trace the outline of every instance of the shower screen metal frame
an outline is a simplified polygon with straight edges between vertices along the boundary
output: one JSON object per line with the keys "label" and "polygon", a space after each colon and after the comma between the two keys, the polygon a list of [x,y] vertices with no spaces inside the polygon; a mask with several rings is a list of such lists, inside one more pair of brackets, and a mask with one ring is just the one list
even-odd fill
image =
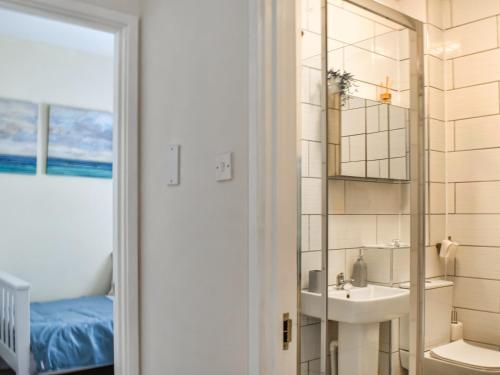
{"label": "shower screen metal frame", "polygon": [[[425,116],[424,97],[423,26],[422,22],[393,9],[371,0],[343,0],[349,3],[401,25],[409,30],[410,38],[410,158],[410,220],[411,226],[410,277],[410,375],[423,375],[424,341],[425,251]],[[321,61],[322,77],[321,114],[322,164],[322,232],[321,247],[322,269],[320,283],[320,291],[322,296],[321,341],[320,371],[322,375],[330,374],[329,354],[328,286],[328,183],[328,87],[327,83],[328,57],[328,25],[327,0],[321,0]],[[299,238],[298,245],[298,267],[299,277],[298,288],[299,314],[301,309],[300,305],[301,279],[301,255]],[[298,347],[298,374],[300,371],[300,347]],[[300,211],[298,221],[299,229],[297,233],[301,233]],[[298,160],[301,161],[301,148],[298,146]],[[300,199],[300,183],[299,185],[299,201]]]}

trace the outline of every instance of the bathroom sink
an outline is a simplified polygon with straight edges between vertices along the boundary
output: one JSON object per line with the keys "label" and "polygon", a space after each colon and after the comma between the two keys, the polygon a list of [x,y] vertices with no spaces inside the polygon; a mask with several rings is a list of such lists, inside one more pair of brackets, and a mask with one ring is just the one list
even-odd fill
{"label": "bathroom sink", "polygon": [[[329,290],[328,309],[329,307],[328,315],[330,320],[355,324],[375,323],[382,322],[397,318],[409,313],[409,291],[405,289],[396,288],[374,285],[368,285],[367,287],[359,288],[353,288],[349,290],[337,290],[333,288]],[[304,291],[302,293],[302,310],[304,314],[316,317],[320,317],[321,311],[321,294]]]}
{"label": "bathroom sink", "polygon": [[[338,375],[378,375],[379,339],[379,323],[401,317],[409,313],[409,290],[375,285],[369,285],[362,288],[353,288],[349,290],[337,290],[333,287],[328,290],[328,318],[339,322],[338,327]],[[302,313],[314,317],[320,318],[322,309],[322,301],[321,294],[306,291],[302,291]]]}

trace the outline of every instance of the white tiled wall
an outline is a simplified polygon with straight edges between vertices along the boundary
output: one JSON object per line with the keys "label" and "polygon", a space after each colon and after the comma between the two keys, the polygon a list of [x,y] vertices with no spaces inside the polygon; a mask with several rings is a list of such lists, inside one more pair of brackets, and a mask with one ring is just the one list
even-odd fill
{"label": "white tiled wall", "polygon": [[[455,268],[450,271],[456,275],[454,303],[465,326],[465,338],[492,348],[500,348],[500,320],[500,199],[500,42],[500,1],[484,0],[480,4],[466,0],[427,0],[428,23],[425,28],[425,62],[427,153],[427,194],[426,277],[439,277],[443,276],[443,266],[434,245],[448,235],[462,244],[457,254]],[[409,186],[366,182],[330,181],[329,211],[331,215],[330,238],[330,283],[339,271],[348,274],[360,246],[369,243],[386,242],[397,237],[409,242]],[[331,40],[331,54],[335,67],[350,70],[360,79],[358,95],[371,99],[376,98],[380,75],[397,72],[396,77],[407,71],[408,46],[402,43],[405,31],[398,31],[397,48],[392,36],[398,28],[392,24],[379,24],[360,19],[360,26],[355,33],[347,33],[348,26],[331,31],[337,40]],[[318,86],[317,73],[302,74],[307,88],[303,90],[303,137],[305,142],[319,142],[319,121],[318,96],[313,92]],[[306,263],[313,267],[319,266],[320,215],[313,198],[307,205],[309,215],[302,220],[308,227],[303,241]],[[355,12],[340,1],[331,1],[330,8],[336,10],[336,24],[352,25],[357,17],[368,18],[363,12]],[[380,374],[400,372],[395,351],[382,344]],[[303,170],[309,180],[319,176],[309,144],[307,149],[307,166]],[[401,79],[394,85],[396,97],[403,98],[409,83]],[[381,256],[371,274],[384,279],[385,258]],[[313,373],[317,366],[317,357],[303,364],[304,374]],[[318,60],[310,56],[304,65],[318,69]],[[403,253],[395,255],[396,262],[406,264],[408,254]],[[402,279],[407,277],[405,267],[400,267],[395,274]],[[386,323],[381,338],[391,334],[391,323]],[[371,63],[368,69],[360,61],[369,56]],[[317,23],[312,22],[311,32],[318,32]],[[313,6],[309,14],[320,15]],[[356,167],[356,156],[348,155],[353,158],[352,168]]]}
{"label": "white tiled wall", "polygon": [[[409,194],[408,184],[343,181],[331,180],[329,184],[329,211],[330,217],[329,240],[329,283],[333,285],[337,274],[343,271],[348,278],[360,247],[369,244],[386,243],[398,238],[409,243]],[[398,90],[408,93],[408,79],[399,79],[408,73],[408,55],[407,34],[399,31],[400,27],[382,18],[374,23],[372,15],[339,1],[330,1],[329,6],[330,25],[329,56],[333,68],[350,71],[358,80],[358,96],[376,100],[379,91],[377,87],[389,74],[393,85],[394,102],[399,104],[404,96],[407,105],[407,95],[398,96]],[[308,270],[321,268],[321,203],[320,82],[320,52],[319,0],[302,0],[302,26],[304,33],[301,39],[301,79],[302,175],[302,288],[308,287]],[[392,283],[394,280],[407,281],[409,276],[409,252],[407,248],[386,254],[381,250],[370,251],[366,258],[373,281]],[[301,331],[302,357],[302,375],[311,375],[319,373],[319,361],[320,325],[318,320],[303,316]],[[389,374],[392,363],[400,363],[395,353],[398,349],[396,330],[391,332],[391,327],[398,327],[397,322],[383,324],[381,332],[381,374]],[[349,167],[356,169],[357,161],[366,158],[355,152],[366,148],[356,146],[358,131],[353,128],[349,143],[342,148],[351,162]],[[363,110],[358,112],[364,120],[365,114]],[[353,110],[349,115],[356,116],[357,112]],[[362,121],[351,121],[354,125]],[[363,169],[365,163],[359,163]]]}
{"label": "white tiled wall", "polygon": [[500,348],[500,244],[500,171],[500,102],[499,98],[500,64],[500,46],[498,37],[500,8],[500,2],[496,0],[483,0],[479,2],[464,0],[447,0],[450,22],[444,32],[447,90],[445,95],[447,128],[447,191],[448,233],[462,245],[457,252],[455,268],[455,289],[454,304],[457,308],[459,318],[464,324],[464,334],[466,339],[485,344],[496,349]]}

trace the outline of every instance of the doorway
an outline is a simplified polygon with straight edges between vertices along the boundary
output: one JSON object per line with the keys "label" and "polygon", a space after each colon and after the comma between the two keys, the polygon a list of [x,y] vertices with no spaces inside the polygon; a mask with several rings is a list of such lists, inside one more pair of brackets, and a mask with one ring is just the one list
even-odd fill
{"label": "doorway", "polygon": [[[23,163],[17,164],[23,171],[9,169],[11,173],[19,172],[28,179],[38,177],[69,178],[111,178],[109,187],[112,224],[109,229],[110,245],[108,251],[113,253],[112,261],[113,279],[115,285],[112,318],[114,325],[114,346],[111,350],[114,361],[116,374],[139,374],[139,364],[138,225],[138,111],[137,96],[138,74],[138,17],[72,1],[62,1],[55,4],[49,1],[0,1],[0,10],[49,21],[65,23],[69,28],[84,28],[99,34],[111,35],[111,47],[114,59],[108,72],[113,94],[107,108],[98,108],[94,105],[83,105],[50,98],[42,103],[37,99],[24,98],[20,95],[3,95],[6,103],[35,113],[27,118],[37,126],[39,118],[47,119],[46,133],[39,128],[35,132],[36,143],[29,146],[35,155],[30,154],[24,148]],[[54,164],[59,159],[55,139],[51,137],[51,117],[53,135],[57,133],[56,116],[59,110],[59,117],[78,115],[85,118],[93,118],[99,126],[106,122],[104,111],[112,114],[111,127],[113,135],[109,145],[98,148],[97,153],[112,149],[107,161],[101,152],[95,159],[81,161],[92,163],[67,166]],[[6,276],[3,307],[10,311],[10,330],[2,329],[2,340],[9,342],[0,354],[8,358],[8,364],[20,374],[28,374],[30,353],[29,294],[24,291],[39,286],[23,282],[22,278],[10,279]],[[59,39],[71,43],[71,34],[59,35]],[[99,48],[100,43],[89,43],[88,48]],[[23,331],[28,340],[17,339]],[[65,151],[82,151],[68,146]],[[33,37],[44,38],[43,32]],[[9,285],[16,287],[9,291]],[[82,76],[87,72],[83,67]],[[82,185],[76,181],[75,186]],[[58,280],[62,284],[66,281]]]}

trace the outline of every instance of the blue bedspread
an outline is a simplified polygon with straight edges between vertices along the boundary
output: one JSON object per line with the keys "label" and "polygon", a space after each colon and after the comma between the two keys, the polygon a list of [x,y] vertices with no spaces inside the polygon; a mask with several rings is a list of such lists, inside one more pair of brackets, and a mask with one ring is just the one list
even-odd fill
{"label": "blue bedspread", "polygon": [[97,296],[49,302],[31,304],[31,349],[39,372],[56,371],[78,368],[103,366],[113,364],[113,301],[105,296]]}

